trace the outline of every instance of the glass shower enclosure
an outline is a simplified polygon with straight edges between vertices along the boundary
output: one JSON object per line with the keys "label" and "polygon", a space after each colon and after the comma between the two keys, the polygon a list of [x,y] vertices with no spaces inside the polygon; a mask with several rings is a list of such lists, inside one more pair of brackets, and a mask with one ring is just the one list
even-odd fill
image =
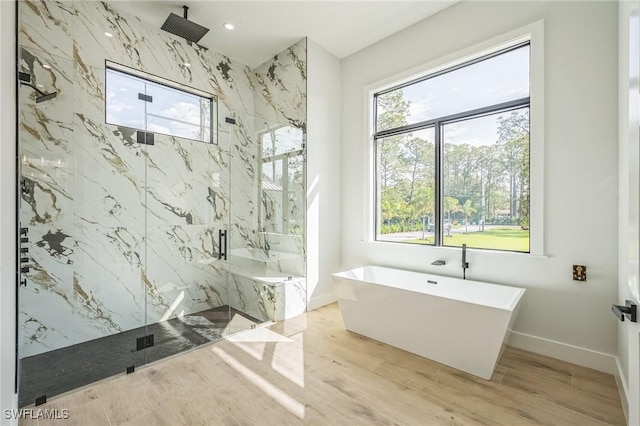
{"label": "glass shower enclosure", "polygon": [[[107,124],[103,99],[115,95],[89,92],[103,89],[106,69],[86,68],[98,84],[89,87],[76,84],[77,70],[71,60],[21,45],[19,63],[24,83],[19,90],[20,255],[19,324],[19,404],[25,406],[115,374],[134,371],[136,367],[252,327],[268,318],[245,313],[230,288],[230,247],[246,240],[233,236],[253,225],[233,220],[234,191],[230,152],[243,134],[232,124],[216,129],[215,120],[207,142],[157,133],[169,124],[158,119],[158,109],[137,95],[178,103],[165,87],[133,79],[120,88],[134,94],[129,104],[120,103],[130,120],[142,120],[149,132],[139,131],[129,126]],[[56,96],[42,101],[40,92]],[[209,113],[217,119],[216,102]]]}
{"label": "glass shower enclosure", "polygon": [[117,2],[67,1],[18,2],[18,164],[19,280],[18,303],[18,395],[21,408],[113,375],[134,372],[137,367],[269,322],[291,317],[306,311],[305,249],[306,175],[306,42],[302,40],[255,69],[201,47],[189,44],[117,9]]}

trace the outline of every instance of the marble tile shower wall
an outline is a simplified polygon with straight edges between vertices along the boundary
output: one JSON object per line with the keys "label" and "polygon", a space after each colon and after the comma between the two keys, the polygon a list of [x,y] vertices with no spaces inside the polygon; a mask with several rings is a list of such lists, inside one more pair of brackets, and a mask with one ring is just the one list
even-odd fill
{"label": "marble tile shower wall", "polygon": [[[231,306],[261,320],[277,321],[300,314],[306,310],[305,248],[304,235],[289,233],[272,233],[264,212],[268,207],[261,193],[261,164],[257,164],[251,184],[248,180],[239,186],[255,190],[248,198],[263,201],[263,206],[253,205],[252,217],[254,222],[245,229],[259,230],[253,249],[247,250],[246,237],[240,232],[232,233],[231,250],[229,299]],[[284,127],[292,127],[301,130],[292,134],[301,135],[301,140],[288,140],[285,144],[293,150],[306,147],[306,105],[307,95],[306,84],[307,43],[304,38],[255,69],[254,113],[253,133],[256,139],[252,148],[264,153],[258,136],[262,133]],[[306,186],[304,168],[281,178],[288,180],[288,211],[286,215],[291,224],[304,224],[306,208]],[[261,207],[264,222],[260,223],[258,212]]]}
{"label": "marble tile shower wall", "polygon": [[[225,267],[217,259],[217,230],[231,225],[232,245],[258,247],[257,219],[258,145],[254,131],[255,91],[264,87],[257,72],[222,55],[181,41],[127,14],[121,13],[110,3],[90,1],[57,2],[23,1],[19,2],[19,67],[47,92],[58,91],[56,99],[37,104],[32,89],[20,88],[19,131],[24,188],[20,216],[22,225],[29,228],[30,271],[25,274],[28,286],[20,291],[21,358],[135,328],[170,317],[228,304]],[[105,124],[105,59],[215,94],[218,99],[218,144],[205,144],[156,134],[155,146],[138,145],[132,131]],[[287,102],[285,94],[290,91],[283,74],[280,87],[274,89],[274,105]],[[235,117],[237,126],[226,125],[224,117]]]}
{"label": "marble tile shower wall", "polygon": [[[267,128],[280,127],[293,127],[301,130],[302,141],[286,141],[290,146],[305,147],[307,131],[307,41],[303,39],[255,69],[256,80],[255,101],[256,130],[258,134]],[[276,252],[298,255],[298,259],[293,266],[291,260],[279,262],[279,271],[300,276],[305,275],[305,243],[303,234],[287,233],[274,233],[267,224],[261,224],[261,237],[257,239],[262,249],[267,241],[270,249]],[[305,220],[306,206],[306,190],[305,173],[291,173],[288,177],[289,188],[287,216],[292,223],[303,224]],[[263,211],[268,210],[269,206],[262,204]]]}

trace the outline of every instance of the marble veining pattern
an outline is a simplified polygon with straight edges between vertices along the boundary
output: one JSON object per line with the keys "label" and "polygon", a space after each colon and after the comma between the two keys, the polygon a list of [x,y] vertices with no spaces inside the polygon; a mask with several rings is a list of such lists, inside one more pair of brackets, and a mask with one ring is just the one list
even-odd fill
{"label": "marble veining pattern", "polygon": [[[305,274],[305,258],[304,237],[295,233],[302,234],[306,207],[306,184],[304,179],[305,169],[304,165],[305,155],[295,154],[300,149],[306,153],[306,115],[307,81],[306,68],[307,56],[306,39],[303,39],[255,69],[255,102],[256,128],[256,132],[263,133],[292,127],[298,129],[302,139],[294,142],[295,147],[284,148],[284,152],[290,149],[285,160],[289,166],[289,176],[281,177],[288,180],[289,194],[282,194],[282,190],[271,194],[262,187],[263,194],[259,198],[262,217],[256,242],[257,247],[295,255],[296,259],[286,256],[275,267],[275,271],[283,272],[283,276],[290,275],[301,276]],[[283,198],[287,198],[288,210],[284,220],[282,212],[276,213],[275,205],[282,207]],[[269,157],[268,151],[258,140],[259,152]],[[285,222],[288,229],[281,229]]]}
{"label": "marble veining pattern", "polygon": [[[20,211],[21,224],[29,227],[27,287],[20,292],[21,357],[29,356],[184,315],[229,304],[263,319],[275,317],[277,293],[252,280],[238,283],[219,258],[218,229],[230,229],[229,247],[260,248],[262,244],[258,230],[260,145],[256,133],[255,114],[306,130],[306,44],[303,40],[256,70],[202,47],[188,44],[117,9],[117,3],[90,1],[25,1],[19,3],[20,66],[45,93],[58,92],[55,99],[36,104],[33,89],[20,87],[19,136],[23,192]],[[205,144],[157,134],[155,146],[139,145],[133,130],[105,124],[105,59],[215,94],[218,107],[218,144]],[[304,245],[293,239],[283,246],[303,256]],[[225,123],[225,117],[235,117],[236,125]],[[280,272],[291,267],[277,263]],[[302,276],[303,267],[292,270]],[[106,30],[114,37],[103,36]]]}
{"label": "marble veining pattern", "polygon": [[306,39],[303,39],[260,66],[255,70],[256,90],[255,114],[263,119],[284,124],[288,124],[306,131],[306,86],[307,82],[306,69]]}
{"label": "marble veining pattern", "polygon": [[248,314],[262,321],[278,321],[300,315],[306,311],[306,280],[302,278],[290,280],[285,279],[275,282],[267,282],[257,278],[248,277],[237,274],[230,274],[230,303],[231,307]]}

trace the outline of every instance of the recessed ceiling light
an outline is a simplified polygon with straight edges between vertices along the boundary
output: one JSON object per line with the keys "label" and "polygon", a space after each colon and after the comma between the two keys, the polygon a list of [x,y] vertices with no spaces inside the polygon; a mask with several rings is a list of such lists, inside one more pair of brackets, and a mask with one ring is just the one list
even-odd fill
{"label": "recessed ceiling light", "polygon": [[223,27],[228,30],[233,30],[235,28],[233,24],[229,23],[225,23],[224,22]]}
{"label": "recessed ceiling light", "polygon": [[187,67],[191,67],[191,64],[187,62],[184,62],[184,66]]}
{"label": "recessed ceiling light", "polygon": [[43,64],[42,67],[49,70],[51,69],[51,66],[48,64]]}
{"label": "recessed ceiling light", "polygon": [[112,38],[113,36],[113,34],[109,32],[104,32],[104,35],[109,38]]}

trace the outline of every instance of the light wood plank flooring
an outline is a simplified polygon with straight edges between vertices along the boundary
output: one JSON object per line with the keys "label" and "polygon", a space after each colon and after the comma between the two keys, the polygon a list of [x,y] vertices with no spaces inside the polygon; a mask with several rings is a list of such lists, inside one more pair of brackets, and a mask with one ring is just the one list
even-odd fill
{"label": "light wood plank flooring", "polygon": [[127,425],[293,425],[305,423],[321,425],[473,425],[477,424],[496,425],[621,425],[625,422],[614,378],[610,375],[513,348],[507,348],[490,382],[344,330],[337,303],[266,328],[254,330],[142,368],[130,375],[122,375],[56,398],[37,408],[67,408],[71,417],[67,420],[21,421],[20,425]]}

